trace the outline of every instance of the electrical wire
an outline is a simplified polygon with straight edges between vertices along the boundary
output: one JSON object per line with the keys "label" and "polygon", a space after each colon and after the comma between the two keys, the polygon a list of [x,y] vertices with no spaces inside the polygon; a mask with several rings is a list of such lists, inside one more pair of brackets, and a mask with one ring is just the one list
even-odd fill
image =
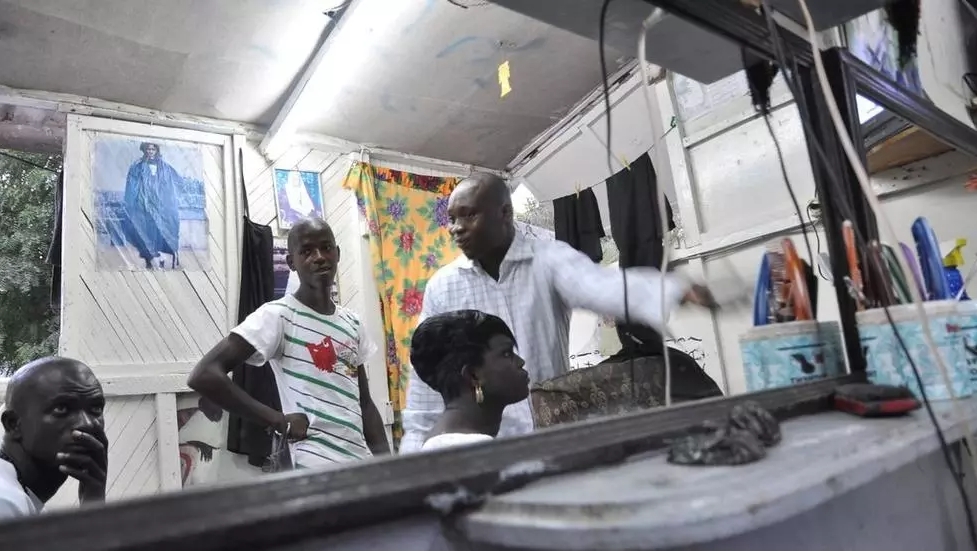
{"label": "electrical wire", "polygon": [[[821,242],[814,216],[812,214],[812,208],[810,202],[806,208],[806,213],[814,234],[816,243],[815,249],[820,257],[821,254]],[[829,276],[825,275],[820,263],[813,259],[812,262],[816,267],[819,276],[823,279],[828,280],[832,280]]]}
{"label": "electrical wire", "polygon": [[[649,119],[649,128],[654,128],[654,116],[650,94],[650,81],[647,65],[646,39],[648,31],[664,17],[664,9],[656,7],[654,11],[643,21],[637,47],[638,66],[641,73],[642,81],[640,86]],[[659,218],[663,243],[662,251],[659,298],[660,304],[660,318],[663,329],[667,327],[667,317],[665,297],[666,289],[666,275],[671,247],[667,240],[668,234],[668,219],[666,207],[666,198],[663,186],[656,186],[656,191],[658,198]],[[665,374],[665,407],[671,406],[672,369],[668,344],[667,331],[661,332]],[[662,138],[672,129],[663,133]],[[652,148],[658,145],[656,141]]]}
{"label": "electrical wire", "polygon": [[813,255],[807,230],[796,194],[790,182],[785,163],[782,149],[773,129],[770,119],[770,113],[764,113],[763,118],[765,122],[767,130],[771,137],[775,147],[782,176],[796,214],[800,223],[802,233],[810,262],[813,265],[816,261]]}
{"label": "electrical wire", "polygon": [[[606,141],[605,145],[606,151],[606,160],[609,178],[615,174],[612,164],[612,122],[610,98],[610,86],[608,81],[605,46],[605,30],[607,13],[611,0],[603,0],[600,13],[598,39],[599,57],[602,87],[602,95],[605,109]],[[625,320],[625,325],[630,326],[629,294],[627,283],[627,272],[624,268],[620,268],[623,281],[623,288]],[[629,368],[631,383],[631,389],[632,401],[634,401],[637,394],[636,390],[634,353],[629,356]],[[669,403],[666,392],[666,406]]]}
{"label": "electrical wire", "polygon": [[[803,14],[813,55],[815,72],[833,124],[847,158],[855,173],[858,182],[877,219],[881,220],[891,240],[898,243],[898,238],[892,225],[870,185],[866,169],[862,163],[847,132],[824,68],[818,39],[806,0],[797,0]],[[951,398],[951,406],[955,416],[964,426],[964,441],[970,451],[976,451],[970,426],[953,391],[948,369],[935,343],[930,324],[919,290],[915,286],[910,286],[910,292],[923,328],[923,338],[936,361],[945,386]],[[973,517],[961,476],[955,474],[947,443],[927,398],[920,374],[895,325],[887,306],[883,306],[886,316],[909,360],[931,419],[934,425],[950,470],[955,475],[968,518],[968,526],[974,546],[977,547],[977,532],[975,532]],[[912,273],[905,255],[897,255],[901,269],[907,275]],[[977,475],[977,459],[971,455],[970,461]]]}
{"label": "electrical wire", "polygon": [[42,170],[50,172],[54,174],[60,174],[60,171],[55,169],[50,168],[10,154],[4,151],[0,151],[0,155],[19,162],[36,168]]}

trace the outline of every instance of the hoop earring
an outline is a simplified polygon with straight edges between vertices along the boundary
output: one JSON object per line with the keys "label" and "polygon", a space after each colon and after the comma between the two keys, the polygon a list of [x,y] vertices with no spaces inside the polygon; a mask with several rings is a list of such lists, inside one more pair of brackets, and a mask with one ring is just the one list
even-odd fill
{"label": "hoop earring", "polygon": [[484,394],[482,388],[480,384],[476,384],[474,388],[475,398],[477,404],[483,403],[484,399]]}

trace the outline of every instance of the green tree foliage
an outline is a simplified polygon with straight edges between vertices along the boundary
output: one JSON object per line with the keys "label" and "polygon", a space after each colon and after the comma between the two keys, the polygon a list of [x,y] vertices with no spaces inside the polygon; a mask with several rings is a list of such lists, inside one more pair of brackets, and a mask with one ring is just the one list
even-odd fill
{"label": "green tree foliage", "polygon": [[[8,374],[21,365],[36,358],[56,353],[59,333],[59,314],[50,304],[50,293],[52,270],[45,260],[52,234],[57,174],[61,167],[60,156],[0,151],[0,374]],[[30,163],[15,160],[7,156],[15,156]],[[39,167],[52,168],[52,172]]]}

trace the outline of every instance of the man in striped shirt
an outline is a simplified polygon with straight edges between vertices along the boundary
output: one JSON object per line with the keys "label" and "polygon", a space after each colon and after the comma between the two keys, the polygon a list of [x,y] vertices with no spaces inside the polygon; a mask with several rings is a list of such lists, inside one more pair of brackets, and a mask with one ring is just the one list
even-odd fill
{"label": "man in striped shirt", "polygon": [[[367,458],[373,454],[388,453],[389,447],[380,414],[371,398],[363,362],[370,353],[371,345],[363,326],[355,314],[333,302],[330,294],[338,266],[340,251],[331,228],[321,219],[308,219],[296,224],[289,233],[287,262],[299,279],[299,290],[280,299],[264,304],[205,355],[191,373],[187,385],[224,408],[287,435],[293,464],[296,468],[325,466]],[[275,375],[283,412],[277,412],[251,397],[226,376],[231,370],[244,364],[260,366],[268,362]]]}

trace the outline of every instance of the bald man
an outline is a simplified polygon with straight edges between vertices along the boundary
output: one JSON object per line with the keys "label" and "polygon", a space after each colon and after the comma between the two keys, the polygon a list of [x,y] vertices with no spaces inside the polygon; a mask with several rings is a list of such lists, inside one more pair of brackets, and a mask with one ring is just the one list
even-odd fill
{"label": "bald man", "polygon": [[[623,320],[627,318],[655,328],[662,327],[662,306],[666,312],[686,301],[708,305],[713,300],[705,288],[693,285],[674,275],[664,275],[652,268],[630,268],[625,271],[597,265],[585,255],[563,242],[536,240],[516,230],[509,188],[501,178],[488,173],[475,173],[458,184],[449,199],[448,208],[452,235],[463,255],[437,271],[427,284],[420,319],[454,310],[473,309],[499,316],[513,331],[532,383],[562,375],[569,371],[569,323],[572,310],[578,308]],[[406,409],[403,418],[405,434],[400,451],[407,452],[418,450],[444,407],[441,397],[412,373],[409,380]],[[534,426],[528,399],[505,408],[499,437],[530,432]],[[661,285],[665,278],[665,295],[661,298]],[[627,296],[622,273],[626,273]]]}
{"label": "bald man", "polygon": [[[299,287],[295,292],[261,306],[203,357],[189,376],[188,386],[225,409],[264,426],[288,439],[292,467],[322,467],[363,459],[390,451],[383,422],[370,394],[364,362],[373,347],[365,328],[353,312],[335,304],[331,294],[340,259],[340,249],[330,226],[322,219],[304,219],[289,231],[287,264],[298,275]],[[283,412],[276,411],[250,396],[226,375],[242,365],[260,366],[270,364],[275,377]]]}
{"label": "bald man", "polygon": [[8,382],[2,420],[4,434],[0,451],[0,519],[37,514],[70,476],[79,482],[79,500],[83,503],[105,500],[108,443],[104,430],[103,412],[105,401],[100,383],[87,365],[74,359],[51,357],[37,360],[18,369]]}

